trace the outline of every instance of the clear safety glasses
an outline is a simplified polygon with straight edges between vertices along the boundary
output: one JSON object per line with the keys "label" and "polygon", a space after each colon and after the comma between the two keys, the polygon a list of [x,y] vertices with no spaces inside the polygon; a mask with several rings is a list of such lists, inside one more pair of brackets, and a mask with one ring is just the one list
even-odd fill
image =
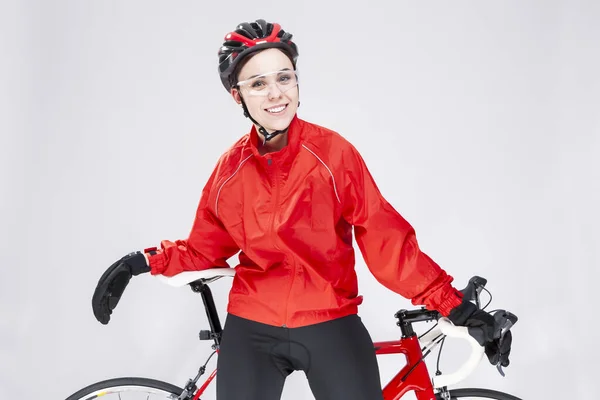
{"label": "clear safety glasses", "polygon": [[238,82],[237,85],[243,92],[251,96],[266,96],[271,92],[273,85],[277,87],[280,92],[284,93],[298,85],[298,75],[297,71],[287,70],[280,70],[259,75],[243,81]]}

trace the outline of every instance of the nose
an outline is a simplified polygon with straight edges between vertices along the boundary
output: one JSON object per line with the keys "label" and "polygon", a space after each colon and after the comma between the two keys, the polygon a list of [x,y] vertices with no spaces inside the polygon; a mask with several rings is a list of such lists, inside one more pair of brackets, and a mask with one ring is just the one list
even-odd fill
{"label": "nose", "polygon": [[269,83],[269,88],[268,97],[271,101],[273,99],[280,98],[281,97],[283,92],[281,90],[277,84],[275,83],[271,83],[270,85]]}

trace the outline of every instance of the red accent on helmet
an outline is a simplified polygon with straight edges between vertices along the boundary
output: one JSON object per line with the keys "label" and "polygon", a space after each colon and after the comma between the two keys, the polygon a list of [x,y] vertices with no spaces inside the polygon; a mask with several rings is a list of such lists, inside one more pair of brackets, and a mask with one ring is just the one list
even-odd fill
{"label": "red accent on helmet", "polygon": [[228,33],[225,37],[225,40],[233,40],[241,42],[245,44],[246,46],[251,47],[255,45],[255,40],[252,40],[241,35],[235,32],[230,32],[232,33]]}
{"label": "red accent on helmet", "polygon": [[265,43],[265,42],[269,43],[280,42],[280,40],[277,35],[281,29],[280,25],[274,22],[272,32],[267,38],[262,38],[250,39],[246,37],[235,32],[230,32],[225,36],[225,40],[233,40],[238,41],[244,43],[247,47],[252,47],[260,43]]}
{"label": "red accent on helmet", "polygon": [[273,23],[273,27],[271,35],[266,38],[266,41],[269,42],[273,42],[280,41],[280,40],[277,36],[280,30],[281,30],[281,26],[277,23]]}

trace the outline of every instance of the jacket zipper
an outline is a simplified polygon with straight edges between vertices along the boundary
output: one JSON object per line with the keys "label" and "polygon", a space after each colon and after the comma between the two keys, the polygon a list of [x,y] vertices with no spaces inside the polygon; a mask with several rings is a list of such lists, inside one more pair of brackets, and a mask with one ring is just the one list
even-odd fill
{"label": "jacket zipper", "polygon": [[[283,329],[288,327],[288,318],[289,304],[292,291],[295,280],[296,272],[296,264],[295,260],[292,256],[290,259],[292,263],[293,270],[292,271],[292,277],[288,294],[286,301],[285,313],[284,318],[284,324],[282,325]],[[276,178],[277,184],[277,203],[279,206],[279,188],[280,182],[279,177],[280,179],[279,169],[277,169],[277,180]],[[274,232],[274,228],[272,231]]]}
{"label": "jacket zipper", "polygon": [[[269,167],[273,173],[275,177],[275,194],[273,204],[273,208],[271,214],[270,228],[271,232],[271,237],[274,248],[280,250],[277,244],[277,239],[274,228],[277,210],[279,206],[280,179],[279,168],[275,165],[273,165],[273,159],[268,159],[267,163]],[[287,315],[288,309],[289,297],[291,293],[291,286],[290,288],[290,292],[288,295],[288,300],[286,304],[284,319],[283,328],[287,328]]]}

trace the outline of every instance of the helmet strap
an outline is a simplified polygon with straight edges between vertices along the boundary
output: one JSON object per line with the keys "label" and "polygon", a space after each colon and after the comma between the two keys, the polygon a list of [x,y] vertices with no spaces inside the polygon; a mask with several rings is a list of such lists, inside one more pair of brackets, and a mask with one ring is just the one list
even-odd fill
{"label": "helmet strap", "polygon": [[278,135],[286,132],[288,128],[281,130],[277,130],[271,133],[268,133],[265,128],[256,121],[250,114],[245,103],[243,98],[240,93],[241,102],[244,112],[244,116],[248,118],[258,127],[258,131],[264,136],[263,145],[268,141],[269,141]]}

